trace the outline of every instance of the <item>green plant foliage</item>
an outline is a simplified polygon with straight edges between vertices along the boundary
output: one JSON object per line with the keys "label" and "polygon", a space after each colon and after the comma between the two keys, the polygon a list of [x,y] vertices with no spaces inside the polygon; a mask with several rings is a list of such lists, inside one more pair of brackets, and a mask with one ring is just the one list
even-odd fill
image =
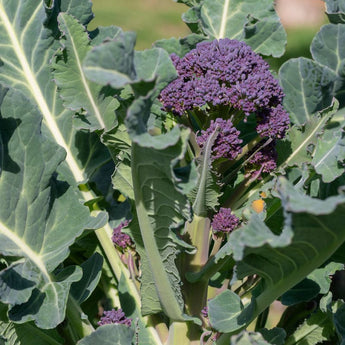
{"label": "green plant foliage", "polygon": [[202,4],[200,13],[200,17],[203,29],[209,37],[218,39],[226,37],[245,41],[256,51],[264,55],[271,55],[275,57],[279,57],[284,53],[286,41],[286,34],[280,22],[279,18],[275,13],[272,0],[258,1],[222,0],[205,0]]}
{"label": "green plant foliage", "polygon": [[[344,50],[341,43],[345,38],[343,1],[326,1],[327,13],[331,23],[323,26],[311,44],[312,59],[302,58],[288,60],[279,70],[280,90],[266,63],[254,55],[248,61],[238,54],[238,47],[232,40],[223,40],[224,46],[210,41],[227,38],[243,41],[258,54],[269,56],[268,62],[284,54],[286,34],[275,11],[273,0],[176,0],[189,8],[182,18],[192,32],[184,37],[156,41],[150,50],[135,50],[136,34],[115,26],[87,29],[93,17],[91,0],[0,0],[0,272],[0,345],[58,344],[187,345],[195,344],[234,345],[313,345],[322,342],[344,345],[344,242],[345,186]],[[278,300],[287,306],[275,328],[269,330],[272,303]],[[217,62],[199,47],[219,49]],[[211,123],[221,123],[223,127],[208,131]],[[234,64],[228,67],[228,51],[234,56]],[[218,144],[220,157],[214,156]],[[230,76],[225,68],[233,68]],[[288,125],[286,110],[291,117]]]}
{"label": "green plant foliage", "polygon": [[105,345],[132,345],[132,340],[134,333],[131,329],[123,325],[116,324],[114,325],[104,325],[97,330],[93,333],[76,344],[81,345],[90,345],[100,343],[100,342]]}

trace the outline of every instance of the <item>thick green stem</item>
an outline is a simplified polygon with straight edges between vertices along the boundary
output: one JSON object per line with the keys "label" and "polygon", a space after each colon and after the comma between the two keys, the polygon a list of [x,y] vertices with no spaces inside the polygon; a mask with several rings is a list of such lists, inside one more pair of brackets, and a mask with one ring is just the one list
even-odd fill
{"label": "thick green stem", "polygon": [[170,325],[169,332],[169,336],[166,345],[199,345],[200,341],[201,333],[199,328],[194,324],[190,322],[174,322]]}
{"label": "thick green stem", "polygon": [[[184,272],[199,272],[208,260],[208,256],[210,237],[210,220],[207,218],[195,215],[192,222],[186,224],[186,232],[189,236],[192,245],[196,247],[197,251],[196,254],[185,256],[184,267]],[[185,298],[186,308],[190,314],[202,318],[201,310],[203,309],[207,301],[207,293],[208,279],[201,278],[197,282],[193,283],[186,280],[183,286],[183,290]]]}
{"label": "thick green stem", "polygon": [[67,306],[66,312],[67,326],[70,330],[75,344],[79,340],[92,333],[94,329],[87,317],[82,315],[85,315],[77,302],[73,297],[69,296]]}
{"label": "thick green stem", "polygon": [[[115,248],[111,239],[112,237],[113,229],[108,222],[104,227],[96,230],[95,232],[101,247],[104,253],[113,273],[115,279],[119,282],[121,277],[125,280],[126,285],[128,289],[128,293],[133,297],[139,316],[141,312],[141,303],[140,296],[135,283],[131,278],[128,270],[121,260],[120,254]],[[87,200],[92,200],[96,198],[96,196],[93,192],[88,185],[80,185],[79,187],[82,192]],[[148,327],[151,336],[151,340],[156,344],[160,345],[162,343],[158,336],[156,330],[152,327]],[[92,206],[93,212],[99,212],[100,208],[96,202]],[[142,317],[143,321],[146,325],[148,321],[147,317]]]}

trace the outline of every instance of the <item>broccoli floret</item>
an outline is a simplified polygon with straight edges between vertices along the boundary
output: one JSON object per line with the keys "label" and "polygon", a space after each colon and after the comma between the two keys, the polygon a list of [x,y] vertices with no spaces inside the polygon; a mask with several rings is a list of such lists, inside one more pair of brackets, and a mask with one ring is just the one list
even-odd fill
{"label": "broccoli floret", "polygon": [[113,309],[108,311],[104,311],[103,315],[98,323],[98,325],[113,324],[123,324],[129,327],[131,326],[132,321],[133,320],[126,317],[124,312],[120,309]]}
{"label": "broccoli floret", "polygon": [[235,229],[239,224],[239,218],[238,218],[233,214],[232,213],[230,208],[220,208],[219,212],[218,213],[214,215],[211,225],[214,232],[229,233]]}

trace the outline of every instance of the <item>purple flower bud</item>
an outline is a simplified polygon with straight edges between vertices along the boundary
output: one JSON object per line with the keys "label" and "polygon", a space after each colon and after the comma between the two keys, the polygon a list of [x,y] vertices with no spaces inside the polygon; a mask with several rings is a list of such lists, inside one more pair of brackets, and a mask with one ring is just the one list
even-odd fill
{"label": "purple flower bud", "polygon": [[[257,177],[261,178],[261,173],[269,173],[275,170],[277,166],[276,162],[277,158],[277,153],[275,149],[275,142],[273,141],[262,149],[254,154],[254,156],[250,159],[248,163],[247,170],[249,170],[252,177]],[[254,152],[255,150],[258,148],[254,148]]]}
{"label": "purple flower bud", "polygon": [[122,310],[122,309],[113,309],[109,311],[104,311],[103,315],[98,323],[101,326],[107,324],[123,324],[129,327],[131,326],[132,320],[132,319],[127,318]]}
{"label": "purple flower bud", "polygon": [[123,227],[127,226],[129,222],[126,219],[126,221],[122,223],[117,227],[113,229],[112,242],[113,240],[114,245],[116,245],[124,249],[133,245],[132,241],[129,235],[126,234],[121,231]]}
{"label": "purple flower bud", "polygon": [[219,212],[218,213],[214,215],[211,225],[213,229],[214,232],[220,232],[229,233],[235,229],[238,225],[239,224],[239,220],[236,216],[231,213],[231,209],[229,208],[220,208]]}
{"label": "purple flower bud", "polygon": [[201,314],[202,314],[204,318],[208,318],[208,307],[206,306],[201,310]]}
{"label": "purple flower bud", "polygon": [[213,159],[223,158],[227,158],[231,160],[236,158],[239,153],[241,153],[242,149],[241,147],[242,141],[239,137],[240,132],[235,128],[230,120],[225,120],[218,117],[214,122],[212,119],[208,129],[204,131],[201,131],[201,135],[197,136],[197,142],[200,147],[203,148],[209,137],[216,129],[218,126],[219,131],[213,146],[212,149],[212,153]]}

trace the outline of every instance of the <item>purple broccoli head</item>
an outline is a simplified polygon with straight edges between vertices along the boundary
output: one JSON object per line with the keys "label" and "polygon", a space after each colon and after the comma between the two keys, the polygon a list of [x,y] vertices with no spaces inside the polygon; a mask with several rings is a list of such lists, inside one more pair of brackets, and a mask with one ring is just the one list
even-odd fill
{"label": "purple broccoli head", "polygon": [[[165,110],[179,116],[186,114],[193,116],[198,116],[207,121],[198,124],[202,130],[198,132],[197,143],[203,149],[208,138],[219,124],[220,130],[212,149],[212,159],[225,158],[233,160],[240,154],[242,141],[239,137],[240,133],[236,128],[241,120],[246,122],[249,115],[253,114],[256,118],[256,132],[261,138],[279,139],[283,138],[289,126],[289,116],[282,105],[284,95],[277,79],[275,79],[269,69],[268,63],[264,61],[262,57],[253,51],[246,43],[226,38],[218,40],[199,42],[196,47],[181,58],[173,54],[171,57],[179,76],[160,93],[160,100]],[[266,149],[257,153],[251,160],[252,165],[260,166],[260,172],[270,172],[275,165],[274,154]],[[205,124],[211,123],[209,128],[205,129]],[[247,133],[242,133],[244,138]]]}
{"label": "purple broccoli head", "polygon": [[98,325],[113,324],[123,324],[129,327],[131,326],[132,321],[133,320],[126,317],[124,312],[120,309],[113,309],[108,311],[104,311],[103,315],[98,323]]}
{"label": "purple broccoli head", "polygon": [[201,131],[201,135],[197,136],[197,142],[200,147],[203,148],[209,137],[216,129],[218,126],[219,132],[212,148],[212,159],[222,158],[235,159],[238,154],[241,153],[242,149],[241,147],[242,141],[239,137],[240,132],[235,128],[230,120],[225,120],[218,117],[214,122],[212,119],[208,129],[204,131]]}
{"label": "purple broccoli head", "polygon": [[233,214],[232,213],[230,208],[220,208],[219,212],[218,213],[214,215],[211,225],[214,232],[230,233],[232,231],[237,227],[239,223],[239,219]]}
{"label": "purple broccoli head", "polygon": [[128,223],[130,222],[127,221],[123,222],[117,227],[113,229],[112,242],[113,240],[114,245],[116,245],[124,249],[133,245],[132,241],[129,235],[126,234],[122,232],[122,228],[128,225]]}
{"label": "purple broccoli head", "polygon": [[276,107],[281,104],[284,94],[278,82],[269,71],[269,65],[244,42],[225,38],[225,39],[202,42],[182,58],[173,54],[172,59],[179,76],[163,90],[160,96],[162,102],[166,110],[171,111],[177,115],[182,115],[185,111],[200,108],[206,105],[210,107],[225,105],[236,110],[241,110],[247,115],[262,109],[268,109]]}

